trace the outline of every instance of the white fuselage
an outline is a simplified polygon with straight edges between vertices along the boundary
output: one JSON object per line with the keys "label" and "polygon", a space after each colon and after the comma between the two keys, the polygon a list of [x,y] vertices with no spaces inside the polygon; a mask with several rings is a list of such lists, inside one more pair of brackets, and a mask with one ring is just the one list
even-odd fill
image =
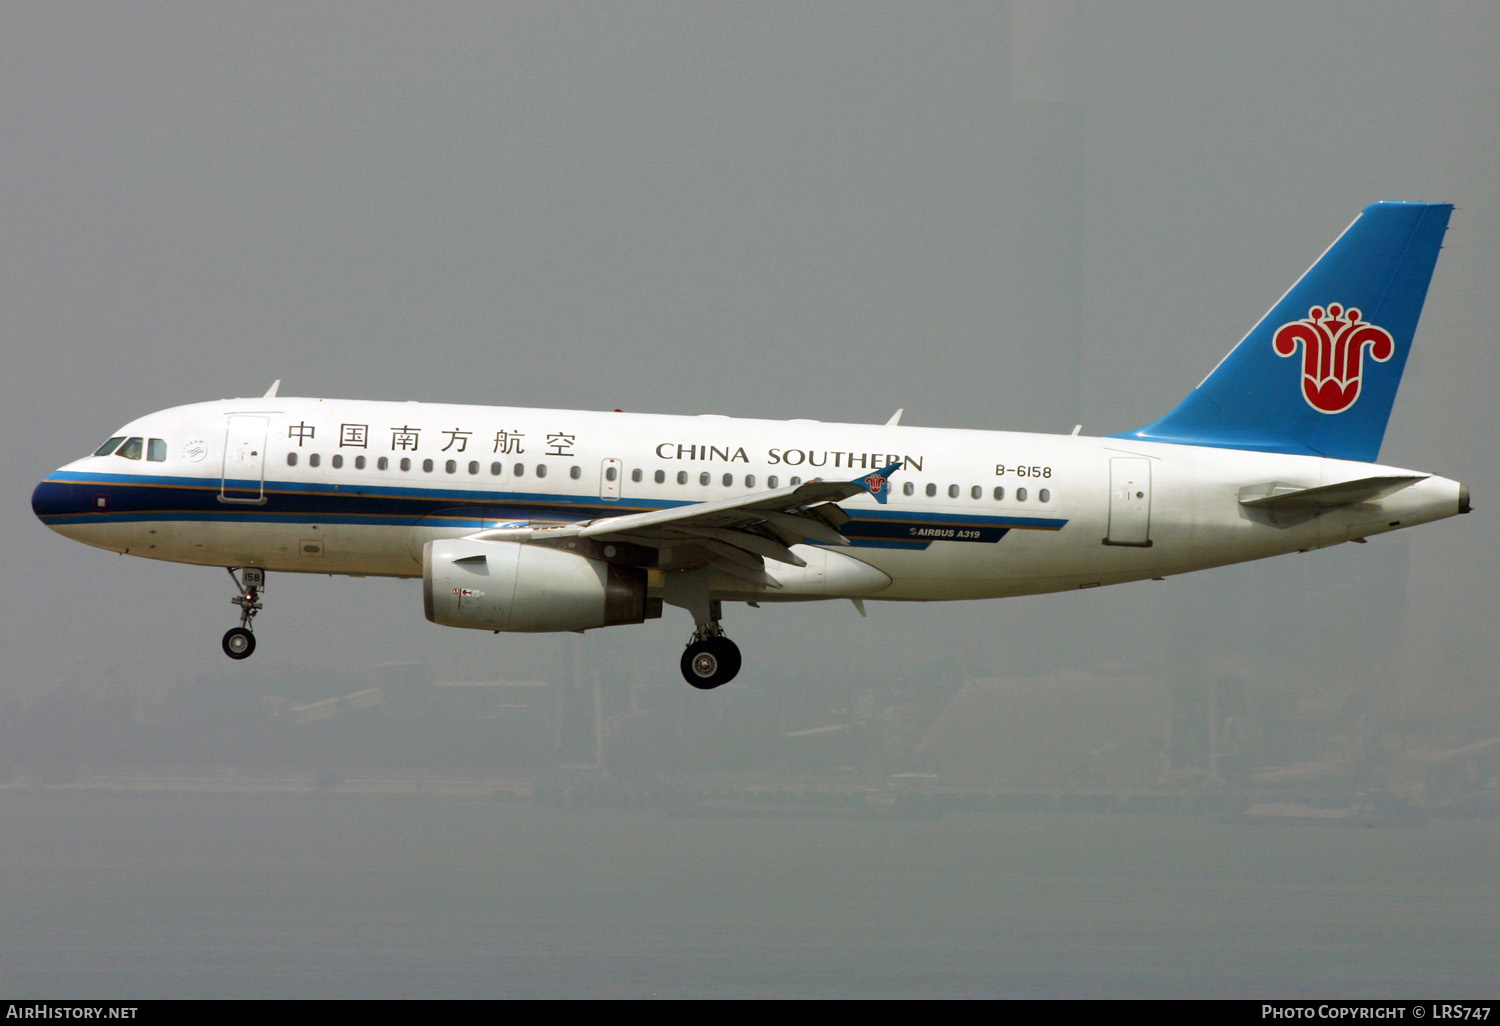
{"label": "white fuselage", "polygon": [[[715,579],[716,598],[797,599],[840,595],[893,600],[950,600],[1061,591],[1163,576],[1346,541],[1461,513],[1467,501],[1458,482],[1429,476],[1383,497],[1280,523],[1240,504],[1246,496],[1412,472],[1350,461],[1106,438],[968,430],[414,403],[268,397],[202,403],[157,412],[120,428],[119,435],[163,442],[136,459],[113,454],[75,460],[43,481],[33,502],[43,522],[71,538],[118,552],[186,563],[327,574],[420,576],[423,543],[507,526],[576,521],[722,499],[809,480],[849,480],[899,461],[885,506],[864,493],[839,504],[853,519],[841,529],[853,544],[839,551],[880,571],[890,584],[788,574],[777,590],[729,577]],[[773,578],[788,567],[768,561]]]}

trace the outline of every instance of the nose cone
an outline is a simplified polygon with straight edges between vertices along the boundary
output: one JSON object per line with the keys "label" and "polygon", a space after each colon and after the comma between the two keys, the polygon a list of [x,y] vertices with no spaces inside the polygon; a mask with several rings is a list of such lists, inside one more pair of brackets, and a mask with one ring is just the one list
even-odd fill
{"label": "nose cone", "polygon": [[34,489],[32,497],[32,508],[34,513],[43,523],[55,528],[58,524],[58,518],[72,511],[73,501],[73,487],[50,477],[40,482]]}
{"label": "nose cone", "polygon": [[32,496],[32,511],[41,522],[59,534],[72,540],[118,552],[128,551],[129,540],[119,544],[110,531],[109,520],[116,507],[115,497],[107,485],[69,468],[60,468],[35,486]]}

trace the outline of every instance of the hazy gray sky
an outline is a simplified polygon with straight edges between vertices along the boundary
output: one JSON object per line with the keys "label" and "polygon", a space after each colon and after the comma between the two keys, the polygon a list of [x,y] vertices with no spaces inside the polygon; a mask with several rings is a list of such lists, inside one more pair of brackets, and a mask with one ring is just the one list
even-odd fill
{"label": "hazy gray sky", "polygon": [[[323,4],[7,3],[0,7],[0,336],[6,357],[0,467],[7,482],[0,699],[70,683],[146,693],[176,682],[252,688],[257,677],[422,657],[454,677],[554,677],[570,638],[497,637],[427,624],[415,583],[272,576],[255,659],[230,665],[217,640],[236,621],[224,572],[112,556],[51,534],[29,512],[32,484],[138,414],[191,401],[260,393],[277,377],[284,393],[882,422],[899,406],[911,424],[1108,433],[1148,423],[1176,403],[1368,201],[1442,199],[1458,206],[1381,459],[1469,482],[1477,513],[1362,545],[1097,593],[920,608],[891,605],[729,609],[726,627],[746,651],[745,684],[805,673],[921,672],[945,659],[986,673],[1067,667],[1175,674],[1233,669],[1447,696],[1494,689],[1497,554],[1489,533],[1497,478],[1495,269],[1500,248],[1500,5],[1379,2],[1274,4]],[[674,679],[688,617],[672,609],[661,622],[594,633],[582,641],[591,657]]]}

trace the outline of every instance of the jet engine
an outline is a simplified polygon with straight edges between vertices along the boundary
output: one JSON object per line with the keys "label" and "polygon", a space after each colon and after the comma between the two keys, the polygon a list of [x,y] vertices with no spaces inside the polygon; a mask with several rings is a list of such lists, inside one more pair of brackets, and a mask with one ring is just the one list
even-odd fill
{"label": "jet engine", "polygon": [[423,548],[423,581],[425,613],[428,620],[447,626],[515,632],[544,632],[578,630],[641,622],[661,615],[661,599],[648,599],[646,571],[635,567],[620,567],[569,551],[520,542],[452,539],[429,542]]}

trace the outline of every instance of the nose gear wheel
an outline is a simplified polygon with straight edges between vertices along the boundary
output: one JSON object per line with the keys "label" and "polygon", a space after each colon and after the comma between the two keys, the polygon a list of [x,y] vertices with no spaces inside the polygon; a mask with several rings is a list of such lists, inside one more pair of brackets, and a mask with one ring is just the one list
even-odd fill
{"label": "nose gear wheel", "polygon": [[223,651],[229,658],[239,660],[247,658],[252,654],[255,648],[255,636],[246,628],[232,628],[223,635],[222,644]]}

